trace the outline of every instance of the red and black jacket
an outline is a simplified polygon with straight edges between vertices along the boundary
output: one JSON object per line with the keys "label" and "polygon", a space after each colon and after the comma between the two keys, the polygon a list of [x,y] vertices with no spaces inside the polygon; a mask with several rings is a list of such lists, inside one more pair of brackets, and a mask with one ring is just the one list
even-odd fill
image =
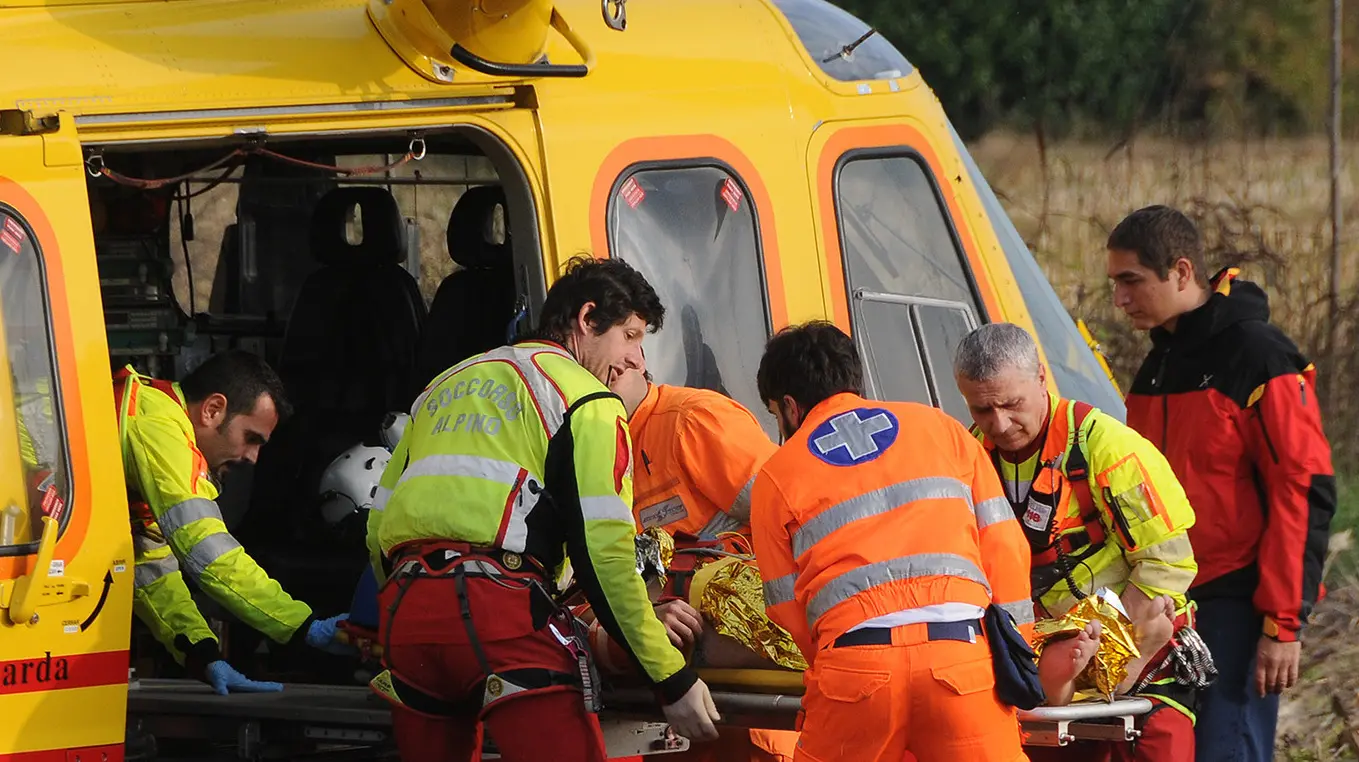
{"label": "red and black jacket", "polygon": [[1336,508],[1336,488],[1330,450],[1314,390],[1315,369],[1283,332],[1269,323],[1269,302],[1256,284],[1235,279],[1236,269],[1227,269],[1213,277],[1209,302],[1179,317],[1173,333],[1159,327],[1151,332],[1153,348],[1136,375],[1127,400],[1127,423],[1163,450],[1196,511],[1196,524],[1188,531],[1199,569],[1189,597],[1198,600],[1227,597],[1250,597],[1264,618],[1264,633],[1282,640],[1295,640],[1317,599],[1332,517]]}

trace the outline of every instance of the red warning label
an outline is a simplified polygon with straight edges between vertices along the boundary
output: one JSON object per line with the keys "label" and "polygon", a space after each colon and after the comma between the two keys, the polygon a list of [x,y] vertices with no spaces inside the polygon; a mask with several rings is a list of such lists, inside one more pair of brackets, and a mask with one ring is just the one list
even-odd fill
{"label": "red warning label", "polygon": [[55,485],[48,487],[45,493],[42,501],[41,508],[44,514],[59,522],[64,511],[64,502],[59,495]]}
{"label": "red warning label", "polygon": [[729,177],[723,183],[720,193],[723,199],[732,211],[738,211],[743,198],[743,194],[739,186],[733,179]]}
{"label": "red warning label", "polygon": [[646,194],[634,177],[630,177],[623,185],[620,192],[624,200],[631,208],[635,209],[644,199]]}
{"label": "red warning label", "polygon": [[26,237],[23,228],[15,221],[11,217],[6,216],[2,227],[0,227],[0,242],[16,254],[20,252],[22,244]]}

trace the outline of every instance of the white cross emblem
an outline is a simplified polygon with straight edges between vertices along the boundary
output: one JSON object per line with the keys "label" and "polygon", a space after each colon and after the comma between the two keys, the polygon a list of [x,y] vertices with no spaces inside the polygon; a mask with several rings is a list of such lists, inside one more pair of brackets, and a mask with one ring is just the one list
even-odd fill
{"label": "white cross emblem", "polygon": [[873,439],[873,435],[892,428],[892,423],[886,414],[881,412],[866,420],[861,420],[854,410],[833,418],[830,422],[833,432],[818,437],[813,443],[824,456],[838,448],[844,447],[854,462],[879,451],[879,447]]}

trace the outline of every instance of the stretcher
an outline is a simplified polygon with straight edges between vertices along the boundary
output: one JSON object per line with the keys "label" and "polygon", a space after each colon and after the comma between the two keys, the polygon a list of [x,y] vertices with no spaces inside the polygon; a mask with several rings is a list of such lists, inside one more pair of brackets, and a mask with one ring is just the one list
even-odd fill
{"label": "stretcher", "polygon": [[[282,693],[215,695],[205,683],[189,680],[135,678],[129,681],[128,721],[142,737],[210,740],[234,748],[237,759],[266,759],[281,752],[301,754],[304,747],[309,758],[324,759],[316,753],[350,754],[357,749],[393,749],[389,706],[365,686],[288,684]],[[793,729],[800,703],[801,675],[753,670],[711,670],[702,675],[712,687],[712,696],[726,726],[773,729]],[[1020,712],[1027,746],[1064,746],[1077,740],[1130,741],[1137,737],[1136,718],[1150,711],[1152,703],[1142,698],[1122,698],[1111,703],[1094,702]],[[649,690],[625,689],[606,692],[600,719],[610,757],[663,755],[688,749],[688,741],[675,735],[661,718]],[[488,747],[482,758],[497,759],[493,746]],[[782,690],[795,680],[797,690]]]}

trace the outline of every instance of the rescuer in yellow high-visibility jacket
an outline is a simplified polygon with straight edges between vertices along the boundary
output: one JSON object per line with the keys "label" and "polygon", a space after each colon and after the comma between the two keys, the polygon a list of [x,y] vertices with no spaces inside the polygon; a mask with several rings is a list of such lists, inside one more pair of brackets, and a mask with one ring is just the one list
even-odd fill
{"label": "rescuer in yellow high-visibility jacket", "polygon": [[[1130,664],[1126,686],[1159,705],[1146,720],[1137,746],[1118,744],[1115,759],[1183,761],[1193,760],[1195,686],[1177,683],[1174,666],[1167,662],[1171,632],[1192,628],[1192,608],[1186,593],[1198,570],[1187,532],[1195,524],[1195,513],[1169,464],[1153,444],[1112,417],[1084,403],[1059,398],[1048,393],[1035,342],[1023,328],[1004,322],[979,327],[960,342],[955,356],[955,377],[975,421],[973,433],[986,448],[1032,551],[1032,594],[1041,617],[1060,618],[1082,598],[1106,587],[1119,595],[1140,635],[1142,655]],[[1049,692],[1048,700],[1063,703],[1070,697]]]}
{"label": "rescuer in yellow high-visibility jacket", "polygon": [[235,463],[254,460],[288,407],[280,381],[262,359],[248,353],[232,351],[215,355],[177,384],[144,377],[128,366],[114,377],[115,402],[134,541],[134,610],[155,636],[191,673],[212,684],[217,691],[281,691],[281,684],[249,681],[222,660],[217,640],[192,599],[185,577],[243,622],[277,642],[301,641],[321,649],[343,652],[345,647],[333,642],[338,618],[316,620],[309,606],[292,598],[268,576],[227,531],[216,501],[219,491],[213,480]]}
{"label": "rescuer in yellow high-visibility jacket", "polygon": [[639,364],[642,337],[661,326],[665,309],[646,280],[623,261],[576,259],[546,296],[537,338],[474,356],[436,377],[413,404],[410,421],[383,476],[368,522],[368,540],[378,578],[387,577],[379,598],[385,670],[372,686],[393,704],[393,728],[403,760],[469,760],[474,755],[478,723],[483,721],[503,760],[604,760],[603,740],[592,712],[598,688],[588,677],[588,656],[569,610],[554,604],[549,591],[566,558],[600,621],[631,656],[680,734],[703,741],[714,736],[717,714],[707,689],[671,643],[650,602],[636,563],[632,511],[631,444],[623,404],[604,384],[616,374]]}

